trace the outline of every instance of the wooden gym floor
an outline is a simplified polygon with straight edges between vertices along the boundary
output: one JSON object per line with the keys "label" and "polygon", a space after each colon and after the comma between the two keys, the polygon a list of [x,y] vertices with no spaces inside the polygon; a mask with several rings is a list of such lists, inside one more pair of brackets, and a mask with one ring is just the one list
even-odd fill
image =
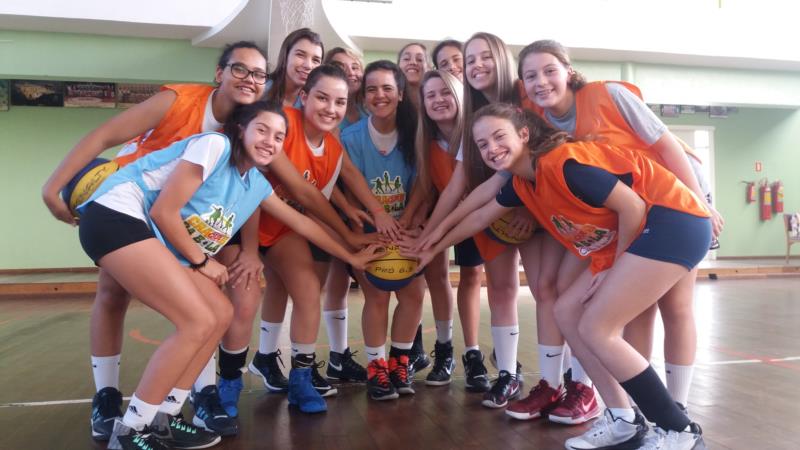
{"label": "wooden gym floor", "polygon": [[[800,277],[699,281],[697,289],[698,361],[689,409],[693,418],[703,426],[709,449],[796,449],[800,428],[800,346]],[[328,400],[329,412],[311,417],[287,408],[286,396],[267,394],[259,380],[247,373],[240,408],[241,436],[224,440],[219,449],[285,448],[310,449],[476,448],[562,449],[564,439],[582,433],[587,427],[565,427],[541,421],[520,422],[480,405],[480,396],[464,392],[463,368],[459,362],[451,387],[428,387],[417,381],[417,395],[390,402],[368,402],[363,386],[343,385],[338,396]],[[64,449],[105,448],[91,440],[89,430],[90,399],[94,391],[88,359],[88,326],[91,295],[53,297],[3,296],[0,305],[0,449]],[[128,315],[120,387],[129,396],[153,347],[170,332],[170,324],[145,307],[134,302]],[[526,377],[525,392],[537,381],[534,303],[527,288],[521,288],[519,301],[521,336],[519,353]],[[355,289],[350,296],[350,334],[353,350],[364,349],[359,333],[361,293]],[[480,342],[485,353],[491,350],[488,306],[483,295]],[[426,350],[432,350],[435,335],[430,304],[426,302],[424,317]],[[459,356],[464,348],[457,319],[454,326],[454,345]],[[662,364],[661,329],[657,331],[654,364]],[[318,355],[327,360],[326,334],[321,328]],[[282,341],[284,361],[288,363],[288,327],[284,327]],[[363,353],[355,357],[364,363]]]}

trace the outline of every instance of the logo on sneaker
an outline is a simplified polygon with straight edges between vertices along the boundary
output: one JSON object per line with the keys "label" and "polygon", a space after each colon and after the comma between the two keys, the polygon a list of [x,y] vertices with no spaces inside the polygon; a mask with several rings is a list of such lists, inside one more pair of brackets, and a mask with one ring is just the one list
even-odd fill
{"label": "logo on sneaker", "polygon": [[343,369],[341,364],[334,364],[334,363],[329,361],[328,364],[330,367],[338,371],[342,371],[342,369]]}
{"label": "logo on sneaker", "polygon": [[339,320],[344,320],[347,318],[343,316],[341,317],[334,317],[334,319]]}
{"label": "logo on sneaker", "polygon": [[558,356],[562,354],[563,353],[552,354],[546,353],[546,357],[550,358]]}
{"label": "logo on sneaker", "polygon": [[137,408],[133,405],[129,405],[128,410],[134,414],[138,417],[142,417],[140,413],[138,412]]}

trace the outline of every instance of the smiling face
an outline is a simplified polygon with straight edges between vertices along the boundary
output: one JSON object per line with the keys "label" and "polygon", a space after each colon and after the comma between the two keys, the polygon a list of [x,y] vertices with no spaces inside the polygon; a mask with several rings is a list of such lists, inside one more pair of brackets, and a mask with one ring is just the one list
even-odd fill
{"label": "smiling face", "polygon": [[361,88],[363,80],[363,69],[360,62],[343,52],[342,52],[332,56],[331,63],[341,68],[346,74],[349,93],[354,96]]}
{"label": "smiling face", "polygon": [[348,86],[344,80],[328,76],[321,76],[308,93],[301,91],[301,101],[303,105],[303,113],[305,121],[316,131],[329,132],[338,127],[344,116],[347,108]]}
{"label": "smiling face", "polygon": [[231,54],[226,67],[216,69],[215,80],[219,85],[218,89],[224,95],[230,98],[237,104],[250,104],[255,102],[263,95],[264,85],[260,85],[255,83],[252,75],[248,75],[245,79],[239,79],[233,76],[231,72],[231,65],[236,64],[243,66],[249,70],[255,72],[266,73],[266,61],[259,51],[249,48],[237,48]]}
{"label": "smiling face", "polygon": [[393,72],[389,70],[377,69],[366,75],[365,80],[365,104],[371,115],[379,119],[391,119],[396,113],[399,102],[402,100],[402,94],[399,90]]}
{"label": "smiling face", "polygon": [[463,82],[463,72],[464,64],[462,52],[459,48],[452,46],[443,46],[435,56],[437,60],[436,61],[438,68],[447,71]]}
{"label": "smiling face", "polygon": [[248,123],[241,133],[246,158],[246,164],[250,166],[265,166],[271,163],[275,156],[282,150],[283,144],[286,134],[286,123],[283,117],[278,114],[267,111],[262,111]]}
{"label": "smiling face", "polygon": [[427,61],[425,51],[421,46],[414,44],[405,47],[400,55],[398,63],[399,67],[406,77],[410,85],[418,85],[421,80],[422,76],[427,69]]}
{"label": "smiling face", "polygon": [[492,116],[483,116],[478,119],[473,126],[473,136],[483,161],[491,168],[495,170],[508,170],[514,173],[514,167],[524,154],[529,137],[528,129],[524,127],[517,131],[510,120]]}
{"label": "smiling face", "polygon": [[286,74],[287,87],[290,91],[304,86],[310,71],[322,64],[322,48],[318,45],[313,43],[307,39],[300,39],[291,48],[288,54]]}
{"label": "smiling face", "polygon": [[467,81],[471,87],[481,92],[489,98],[494,97],[490,94],[496,89],[497,80],[496,65],[494,57],[488,43],[483,39],[477,38],[470,41],[465,48],[466,76]]}
{"label": "smiling face", "polygon": [[426,114],[436,123],[451,122],[455,120],[458,111],[456,101],[454,94],[440,77],[432,77],[425,82],[423,90],[423,100]]}
{"label": "smiling face", "polygon": [[567,112],[573,103],[574,95],[568,84],[571,73],[571,67],[567,67],[551,53],[531,53],[525,57],[522,63],[522,78],[527,96],[539,106],[550,111],[557,116],[561,116]]}

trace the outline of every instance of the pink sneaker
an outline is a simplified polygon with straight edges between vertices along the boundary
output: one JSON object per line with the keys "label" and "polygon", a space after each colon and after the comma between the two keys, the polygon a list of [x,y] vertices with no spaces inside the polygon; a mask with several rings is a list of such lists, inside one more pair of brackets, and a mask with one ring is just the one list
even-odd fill
{"label": "pink sneaker", "polygon": [[528,420],[546,416],[548,412],[557,406],[562,398],[563,392],[561,386],[554,388],[550,386],[546,380],[541,379],[539,383],[532,389],[527,397],[512,404],[506,410],[506,414],[518,420]]}
{"label": "pink sneaker", "polygon": [[590,387],[582,383],[569,381],[566,386],[566,393],[564,398],[558,406],[549,413],[548,417],[550,421],[563,424],[573,425],[582,424],[601,415],[602,411],[598,404],[597,398],[593,387]]}

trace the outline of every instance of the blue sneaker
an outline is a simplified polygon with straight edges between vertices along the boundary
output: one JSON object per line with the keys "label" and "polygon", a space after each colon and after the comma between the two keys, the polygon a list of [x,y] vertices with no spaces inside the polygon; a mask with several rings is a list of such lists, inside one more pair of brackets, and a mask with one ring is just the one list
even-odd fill
{"label": "blue sneaker", "polygon": [[225,410],[228,415],[232,418],[238,417],[238,403],[243,386],[242,376],[232,379],[220,378],[218,382],[218,389],[221,405]]}
{"label": "blue sneaker", "polygon": [[200,392],[193,391],[191,399],[195,410],[195,414],[192,421],[195,426],[200,427],[223,436],[234,436],[238,434],[238,424],[234,419],[230,417],[220,403],[219,393],[215,385],[205,386]]}
{"label": "blue sneaker", "polygon": [[311,377],[311,368],[294,368],[290,369],[288,396],[289,405],[297,406],[303,413],[314,413],[323,412],[327,410],[326,402],[312,384]]}

